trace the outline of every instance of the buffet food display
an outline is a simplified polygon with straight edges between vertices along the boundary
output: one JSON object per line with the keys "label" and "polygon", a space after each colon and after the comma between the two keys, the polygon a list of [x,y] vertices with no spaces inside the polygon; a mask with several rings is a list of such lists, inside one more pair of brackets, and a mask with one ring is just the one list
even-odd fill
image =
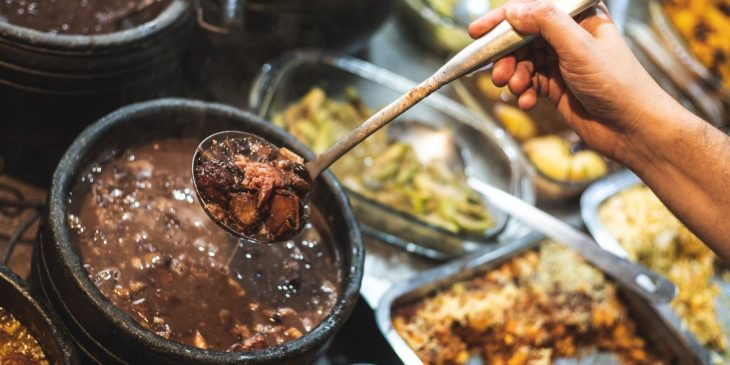
{"label": "buffet food display", "polygon": [[[373,235],[379,239],[418,254],[441,260],[449,259],[492,245],[501,239],[510,221],[503,212],[489,207],[489,203],[466,186],[464,177],[468,175],[482,179],[529,202],[534,199],[530,180],[520,160],[519,145],[491,121],[479,117],[447,97],[434,93],[395,120],[333,166],[333,171],[346,188],[359,222]],[[258,115],[285,129],[317,152],[328,147],[364,116],[390,102],[415,85],[412,81],[370,63],[351,57],[315,50],[304,50],[288,53],[264,66],[254,82],[248,105]]]}
{"label": "buffet food display", "polygon": [[[334,163],[329,170],[313,178],[305,165],[381,108],[414,86],[414,78],[471,42],[464,21],[464,6],[493,10],[506,0],[247,0],[219,2],[175,0],[0,0],[0,174],[44,169],[37,156],[53,157],[45,183],[26,181],[48,191],[46,202],[32,202],[0,179],[0,217],[19,222],[0,235],[0,365],[154,364],[167,365],[219,364],[286,365],[377,362],[368,357],[345,359],[346,345],[329,361],[329,350],[343,345],[336,334],[345,326],[375,321],[394,363],[448,365],[620,364],[625,365],[730,364],[730,272],[725,264],[670,213],[653,192],[636,177],[586,145],[546,99],[529,111],[522,111],[508,88],[494,86],[488,66],[464,77],[423,100]],[[689,66],[681,76],[701,79],[696,85],[719,105],[730,100],[730,3],[726,0],[650,0],[628,4],[630,21],[666,41],[649,44],[669,48],[649,56],[678,59],[670,63]],[[670,304],[653,303],[632,293],[563,245],[531,231],[468,186],[467,179],[477,178],[577,225],[585,224],[601,248],[650,268],[676,284],[679,293]],[[5,267],[20,241],[28,245],[29,285]],[[269,145],[224,137],[241,131],[273,142]],[[367,318],[349,319],[361,297],[368,301]],[[355,330],[356,344],[377,332],[371,324]],[[369,62],[331,51],[359,52],[369,45]],[[66,155],[51,156],[50,144]],[[397,10],[401,16],[380,27]]]}
{"label": "buffet food display", "polygon": [[600,363],[621,364],[666,364],[702,362],[703,355],[688,346],[660,310],[626,294],[604,274],[586,263],[576,254],[558,243],[532,235],[516,241],[511,245],[485,254],[460,260],[444,267],[426,272],[405,282],[394,285],[383,297],[376,316],[379,327],[404,363],[445,364],[468,364],[472,363],[511,364]]}
{"label": "buffet food display", "polygon": [[[726,314],[730,304],[726,298],[730,281],[727,272],[727,266],[678,220],[662,203],[651,190],[632,175],[633,179],[623,179],[624,183],[613,184],[614,188],[606,191],[615,193],[602,195],[597,210],[594,214],[600,227],[592,229],[607,233],[616,241],[625,252],[629,259],[634,260],[664,275],[678,286],[679,294],[671,305],[685,327],[696,337],[700,344],[708,348],[715,363],[723,363],[730,358],[728,350],[730,331]],[[592,191],[600,191],[599,186]]]}
{"label": "buffet food display", "polygon": [[425,364],[464,364],[476,352],[488,364],[549,364],[560,358],[578,357],[592,351],[616,353],[624,364],[664,364],[657,352],[651,351],[646,341],[638,335],[637,326],[619,297],[615,286],[608,281],[602,273],[586,264],[575,254],[555,243],[545,242],[538,250],[521,254],[498,266],[467,280],[456,282],[425,298],[395,307],[393,311],[394,328],[416,352]]}

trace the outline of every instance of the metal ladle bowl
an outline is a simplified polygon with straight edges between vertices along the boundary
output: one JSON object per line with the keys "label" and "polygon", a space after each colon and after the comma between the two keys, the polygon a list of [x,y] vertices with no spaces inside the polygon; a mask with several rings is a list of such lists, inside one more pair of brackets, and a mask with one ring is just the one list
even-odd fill
{"label": "metal ladle bowl", "polygon": [[[225,219],[219,219],[211,209],[210,204],[201,193],[196,173],[196,167],[212,157],[206,155],[214,146],[214,144],[227,144],[231,141],[237,141],[239,148],[244,147],[235,153],[241,155],[255,161],[261,159],[258,153],[263,146],[273,152],[277,152],[281,149],[269,141],[257,135],[240,131],[221,131],[213,134],[207,137],[199,144],[194,153],[191,167],[192,173],[193,186],[198,199],[207,215],[217,224],[232,235],[239,237],[251,242],[258,243],[274,243],[287,241],[293,239],[302,231],[309,216],[309,208],[306,201],[302,199],[300,207],[302,214],[299,229],[284,236],[280,236],[275,242],[263,239],[254,234],[247,234],[239,230],[227,223]],[[226,152],[231,152],[231,146],[226,146]]]}

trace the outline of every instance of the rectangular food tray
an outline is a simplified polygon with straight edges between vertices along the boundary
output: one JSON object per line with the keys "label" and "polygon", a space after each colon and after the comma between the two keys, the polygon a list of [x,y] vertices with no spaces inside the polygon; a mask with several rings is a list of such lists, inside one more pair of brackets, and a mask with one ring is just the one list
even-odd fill
{"label": "rectangular food tray", "polygon": [[[625,169],[595,183],[586,190],[581,199],[581,214],[587,228],[600,246],[606,250],[620,257],[626,257],[629,255],[602,223],[599,217],[599,209],[604,202],[623,191],[632,187],[643,184],[639,177],[629,170]],[[714,278],[721,290],[716,303],[718,316],[722,324],[726,339],[730,342],[730,282],[723,280],[719,275]],[[709,352],[698,342],[693,334],[681,325],[681,321],[668,305],[661,309],[666,312],[666,317],[671,319],[672,329],[683,337],[690,343],[709,358]],[[730,355],[726,353],[723,359],[717,359],[713,362],[708,360],[708,363],[718,363],[726,364],[730,363]]]}
{"label": "rectangular food tray", "polygon": [[[396,353],[406,365],[423,363],[396,330],[392,323],[392,308],[427,296],[454,283],[468,279],[479,273],[493,269],[512,258],[524,252],[538,248],[544,237],[538,234],[530,234],[496,250],[483,254],[470,256],[433,269],[394,286],[383,295],[376,311],[376,320],[379,328]],[[706,353],[677,331],[676,323],[672,323],[671,312],[666,306],[654,306],[622,289],[621,294],[622,300],[627,306],[643,338],[647,339],[658,353],[668,353],[678,360],[678,364],[710,364]],[[479,359],[470,359],[469,365],[483,364]]]}

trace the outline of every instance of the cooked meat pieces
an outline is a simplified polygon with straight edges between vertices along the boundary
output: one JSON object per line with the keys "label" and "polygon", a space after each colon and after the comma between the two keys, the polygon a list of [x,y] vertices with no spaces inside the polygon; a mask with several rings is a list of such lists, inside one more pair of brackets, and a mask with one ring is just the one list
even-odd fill
{"label": "cooked meat pieces", "polygon": [[197,186],[201,193],[206,198],[206,202],[223,205],[227,205],[227,195],[235,185],[238,180],[231,169],[222,162],[218,161],[205,161],[195,167],[195,178]]}
{"label": "cooked meat pieces", "polygon": [[300,207],[301,203],[299,197],[292,193],[285,190],[278,190],[274,192],[271,202],[269,216],[265,224],[268,231],[275,236],[283,236],[291,232],[299,231],[301,224],[301,214]]}
{"label": "cooked meat pieces", "polygon": [[258,191],[258,196],[257,207],[262,207],[270,195],[271,191],[275,188],[285,188],[291,184],[290,174],[288,174],[279,168],[267,163],[248,163],[245,168],[243,186],[250,190]]}
{"label": "cooked meat pieces", "polygon": [[200,151],[194,172],[197,186],[205,207],[211,217],[242,235],[264,241],[280,241],[291,237],[299,231],[306,216],[305,201],[312,187],[312,181],[301,157],[284,148],[275,150],[254,141],[236,140],[226,140],[222,142],[213,142],[208,150]]}
{"label": "cooked meat pieces", "polygon": [[243,192],[245,193],[234,193],[230,195],[230,211],[236,222],[245,227],[255,226],[259,221],[259,212],[256,197],[252,194]]}

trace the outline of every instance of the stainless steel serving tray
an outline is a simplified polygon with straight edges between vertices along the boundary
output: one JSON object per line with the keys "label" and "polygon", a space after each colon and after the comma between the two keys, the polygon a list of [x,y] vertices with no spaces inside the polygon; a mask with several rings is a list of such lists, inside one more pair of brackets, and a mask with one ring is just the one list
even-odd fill
{"label": "stainless steel serving tray", "polygon": [[[537,234],[531,234],[485,254],[470,256],[423,273],[404,282],[395,285],[383,295],[376,311],[376,320],[379,328],[397,354],[405,364],[422,364],[420,359],[393,327],[391,317],[393,307],[419,299],[459,281],[468,279],[479,273],[493,269],[504,262],[524,252],[537,248],[544,238]],[[710,364],[707,355],[704,351],[688,342],[686,337],[677,332],[675,327],[667,316],[666,308],[652,306],[625,291],[621,291],[623,302],[627,305],[644,338],[648,340],[657,352],[670,354],[677,359],[677,364]],[[482,364],[482,362],[475,359],[467,363],[471,365]]]}
{"label": "stainless steel serving tray", "polygon": [[[643,184],[639,177],[629,170],[623,170],[595,183],[586,190],[581,199],[581,214],[587,228],[601,247],[621,257],[628,257],[627,253],[601,222],[598,212],[601,205],[609,198],[631,187]],[[716,276],[716,281],[721,289],[721,294],[717,300],[718,315],[723,325],[726,339],[730,340],[730,283]],[[669,306],[665,305],[660,308],[665,314],[672,326],[672,330],[683,336],[686,342],[692,345],[698,351],[706,353],[709,360],[709,352],[698,342],[693,334],[681,325],[681,321]],[[726,353],[723,359],[714,359],[707,363],[726,364],[730,361],[730,355]]]}

